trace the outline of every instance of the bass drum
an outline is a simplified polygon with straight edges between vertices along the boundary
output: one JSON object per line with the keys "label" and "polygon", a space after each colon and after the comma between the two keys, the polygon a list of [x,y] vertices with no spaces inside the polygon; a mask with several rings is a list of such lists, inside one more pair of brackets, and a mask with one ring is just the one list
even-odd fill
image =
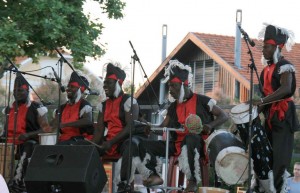
{"label": "bass drum", "polygon": [[236,138],[233,134],[225,130],[216,130],[205,140],[206,146],[210,161],[214,167],[217,174],[225,183],[229,185],[242,184],[248,179],[248,157],[245,152],[244,144]]}

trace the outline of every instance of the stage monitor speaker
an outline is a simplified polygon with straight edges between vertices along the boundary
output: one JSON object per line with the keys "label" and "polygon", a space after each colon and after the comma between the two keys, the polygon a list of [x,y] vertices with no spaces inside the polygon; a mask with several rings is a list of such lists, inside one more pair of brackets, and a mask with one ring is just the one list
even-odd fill
{"label": "stage monitor speaker", "polygon": [[41,145],[36,147],[30,160],[24,180],[25,180],[26,188],[28,193],[52,193],[56,192],[67,193],[98,193],[102,191],[107,181],[107,177],[103,166],[96,148],[94,146],[84,145],[79,146],[51,145]]}

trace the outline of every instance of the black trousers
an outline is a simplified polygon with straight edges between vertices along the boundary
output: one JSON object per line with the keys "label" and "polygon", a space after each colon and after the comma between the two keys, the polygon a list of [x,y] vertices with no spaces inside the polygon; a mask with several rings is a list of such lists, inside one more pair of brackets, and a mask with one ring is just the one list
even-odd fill
{"label": "black trousers", "polygon": [[266,129],[268,137],[272,147],[273,153],[273,165],[272,165],[274,180],[274,185],[278,193],[279,192],[280,192],[282,188],[283,182],[283,178],[285,171],[289,168],[292,156],[294,139],[294,133],[293,133],[290,125],[287,120],[279,121],[277,117],[277,113],[275,113],[271,121],[272,127],[271,129],[267,128]]}
{"label": "black trousers", "polygon": [[[140,156],[142,161],[146,161],[143,159],[146,159],[146,155],[148,154],[150,155],[150,159],[145,162],[147,162],[145,166],[154,173],[158,173],[157,172],[155,168],[157,167],[157,163],[156,156],[162,157],[166,157],[166,143],[165,141],[161,141],[145,140],[146,141],[141,141],[139,146]],[[186,146],[187,152],[188,165],[191,172],[191,179],[188,180],[195,180],[195,174],[192,172],[195,171],[195,149],[200,154],[200,158],[204,156],[203,148],[203,143],[204,143],[200,135],[192,134],[187,134],[181,144],[181,147]],[[176,153],[175,142],[169,142],[169,155],[167,156],[172,156]]]}

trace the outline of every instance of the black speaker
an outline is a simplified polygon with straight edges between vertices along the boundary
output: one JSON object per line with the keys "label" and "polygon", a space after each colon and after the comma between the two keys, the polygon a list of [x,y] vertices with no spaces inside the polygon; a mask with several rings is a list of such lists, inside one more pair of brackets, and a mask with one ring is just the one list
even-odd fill
{"label": "black speaker", "polygon": [[49,145],[40,145],[35,148],[29,164],[24,178],[26,187],[28,193],[52,193],[56,192],[67,193],[100,193],[107,181],[107,177],[103,166],[96,148],[94,146],[84,145],[79,146]]}

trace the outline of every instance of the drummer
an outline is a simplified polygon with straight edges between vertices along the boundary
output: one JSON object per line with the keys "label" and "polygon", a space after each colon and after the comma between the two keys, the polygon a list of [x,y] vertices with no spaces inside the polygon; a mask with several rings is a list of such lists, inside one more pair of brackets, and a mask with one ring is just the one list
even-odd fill
{"label": "drummer", "polygon": [[294,35],[292,31],[272,25],[265,24],[262,30],[259,34],[263,39],[263,58],[262,60],[264,67],[263,71],[261,73],[261,77],[263,97],[259,100],[254,100],[253,104],[262,107],[265,120],[265,130],[272,147],[273,155],[272,173],[270,173],[270,184],[275,185],[268,191],[279,192],[283,192],[285,189],[287,178],[289,174],[287,171],[290,165],[293,150],[294,132],[300,129],[295,106],[292,97],[296,89],[296,71],[295,67],[292,63],[282,56],[282,50],[284,46],[288,52],[291,49],[294,43]]}
{"label": "drummer", "polygon": [[[144,126],[137,128],[137,126],[134,127],[130,124],[132,120],[142,120],[139,117],[139,107],[136,99],[127,94],[125,94],[122,88],[122,85],[126,77],[125,71],[121,69],[121,65],[117,63],[113,64],[108,62],[103,88],[108,99],[99,105],[99,113],[93,141],[101,146],[100,152],[101,156],[105,156],[119,158],[116,168],[116,171],[114,181],[118,187],[117,192],[131,192],[131,188],[129,185],[133,180],[133,175],[135,170],[140,168],[136,166],[142,164],[138,156],[138,145],[139,141],[146,137],[144,130]],[[132,142],[130,146],[129,133],[130,129],[133,129]],[[130,174],[128,174],[130,165],[131,167]],[[105,136],[105,130],[107,127],[107,133]],[[130,164],[129,160],[133,161]],[[130,155],[132,156],[132,160],[131,159]]]}
{"label": "drummer", "polygon": [[[84,93],[89,86],[89,82],[86,77],[79,72],[74,71],[71,75],[66,91],[67,93],[67,97],[68,101],[66,103],[61,105],[60,109],[61,113],[60,128],[59,145],[64,145],[79,144],[81,143],[85,145],[84,138],[92,139],[93,130],[92,107],[90,103],[84,98]],[[57,113],[55,117],[51,122],[54,128],[57,128],[58,118]]]}
{"label": "drummer", "polygon": [[13,97],[14,95],[15,100],[12,105],[6,108],[3,112],[9,117],[5,120],[9,120],[5,125],[5,129],[2,137],[7,137],[7,143],[11,143],[17,145],[17,154],[20,159],[18,165],[17,163],[16,171],[12,180],[8,184],[10,192],[26,192],[24,180],[25,172],[35,146],[38,142],[38,133],[50,131],[50,127],[48,123],[47,115],[48,109],[44,106],[34,101],[30,101],[29,95],[30,91],[29,88],[30,86],[26,79],[20,74],[18,72],[14,84]]}
{"label": "drummer", "polygon": [[[165,70],[165,82],[168,82],[170,94],[176,101],[170,104],[167,115],[160,127],[181,128],[185,123],[187,118],[192,114],[195,114],[199,116],[203,124],[203,128],[202,132],[189,132],[185,125],[185,132],[171,132],[171,138],[169,148],[170,155],[179,155],[178,159],[180,171],[182,169],[188,180],[188,184],[185,190],[187,192],[197,192],[197,184],[201,181],[200,174],[199,157],[204,157],[204,138],[213,131],[215,127],[221,125],[228,119],[228,115],[220,108],[216,104],[215,100],[204,95],[193,93],[191,89],[192,77],[190,66],[185,65],[177,60],[170,60],[168,65]],[[159,185],[163,183],[163,182],[155,168],[158,165],[155,156],[165,157],[165,141],[142,141],[140,144],[140,155],[146,165],[148,172],[148,176],[144,176],[145,180],[143,185],[150,186]]]}

